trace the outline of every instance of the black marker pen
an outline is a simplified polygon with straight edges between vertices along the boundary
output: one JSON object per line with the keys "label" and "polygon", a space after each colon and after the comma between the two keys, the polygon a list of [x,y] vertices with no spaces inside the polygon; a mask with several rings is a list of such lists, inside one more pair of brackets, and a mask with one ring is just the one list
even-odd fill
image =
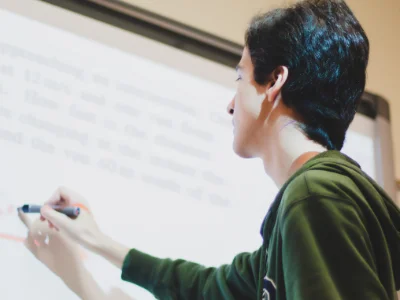
{"label": "black marker pen", "polygon": [[[53,209],[57,211],[70,217],[78,217],[80,213],[80,208],[78,207],[63,207],[63,208],[59,206],[51,206]],[[21,209],[23,213],[40,213],[40,211],[42,207],[42,205],[36,205],[26,204],[17,209]]]}

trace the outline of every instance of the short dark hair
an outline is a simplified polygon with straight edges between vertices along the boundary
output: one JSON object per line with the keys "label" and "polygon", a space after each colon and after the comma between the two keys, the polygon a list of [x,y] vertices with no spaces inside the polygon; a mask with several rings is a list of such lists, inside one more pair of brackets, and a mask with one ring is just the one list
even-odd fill
{"label": "short dark hair", "polygon": [[254,68],[254,80],[259,84],[266,84],[273,71],[280,66],[286,66],[289,71],[287,80],[282,89],[282,99],[285,105],[292,108],[301,118],[299,126],[307,136],[328,149],[341,150],[344,142],[347,129],[354,118],[359,101],[365,88],[367,67],[369,54],[369,41],[362,27],[346,3],[338,0],[306,0],[289,7],[276,9],[253,18],[246,32],[245,43],[249,51]]}

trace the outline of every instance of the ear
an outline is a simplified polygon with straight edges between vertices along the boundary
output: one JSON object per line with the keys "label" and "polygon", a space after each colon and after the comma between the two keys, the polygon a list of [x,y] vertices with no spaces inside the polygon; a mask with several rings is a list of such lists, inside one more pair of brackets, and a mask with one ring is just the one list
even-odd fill
{"label": "ear", "polygon": [[271,103],[274,103],[277,99],[280,94],[283,87],[287,80],[289,72],[287,67],[285,66],[279,66],[271,74],[269,82],[267,86],[267,101]]}

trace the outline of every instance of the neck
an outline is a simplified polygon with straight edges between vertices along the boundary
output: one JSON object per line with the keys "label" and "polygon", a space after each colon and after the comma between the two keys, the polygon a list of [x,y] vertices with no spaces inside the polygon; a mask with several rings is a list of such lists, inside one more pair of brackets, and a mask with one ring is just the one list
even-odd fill
{"label": "neck", "polygon": [[308,139],[302,131],[298,128],[293,120],[276,122],[268,136],[273,138],[268,138],[268,144],[265,143],[262,158],[265,171],[274,181],[279,188],[306,162],[320,153],[326,151],[324,147]]}

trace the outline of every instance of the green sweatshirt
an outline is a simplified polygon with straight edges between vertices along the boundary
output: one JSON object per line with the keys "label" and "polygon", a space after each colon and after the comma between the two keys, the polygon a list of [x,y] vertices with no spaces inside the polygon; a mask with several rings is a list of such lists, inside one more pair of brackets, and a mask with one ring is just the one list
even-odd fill
{"label": "green sweatshirt", "polygon": [[157,299],[258,299],[280,300],[347,299],[356,300],[397,299],[395,291],[400,288],[400,211],[382,189],[362,171],[356,162],[337,151],[326,151],[310,160],[290,178],[280,190],[270,208],[262,225],[261,232],[264,242],[256,252],[238,254],[230,265],[209,268],[189,261],[156,258],[134,249],[130,250],[124,261],[121,278],[149,290]]}

